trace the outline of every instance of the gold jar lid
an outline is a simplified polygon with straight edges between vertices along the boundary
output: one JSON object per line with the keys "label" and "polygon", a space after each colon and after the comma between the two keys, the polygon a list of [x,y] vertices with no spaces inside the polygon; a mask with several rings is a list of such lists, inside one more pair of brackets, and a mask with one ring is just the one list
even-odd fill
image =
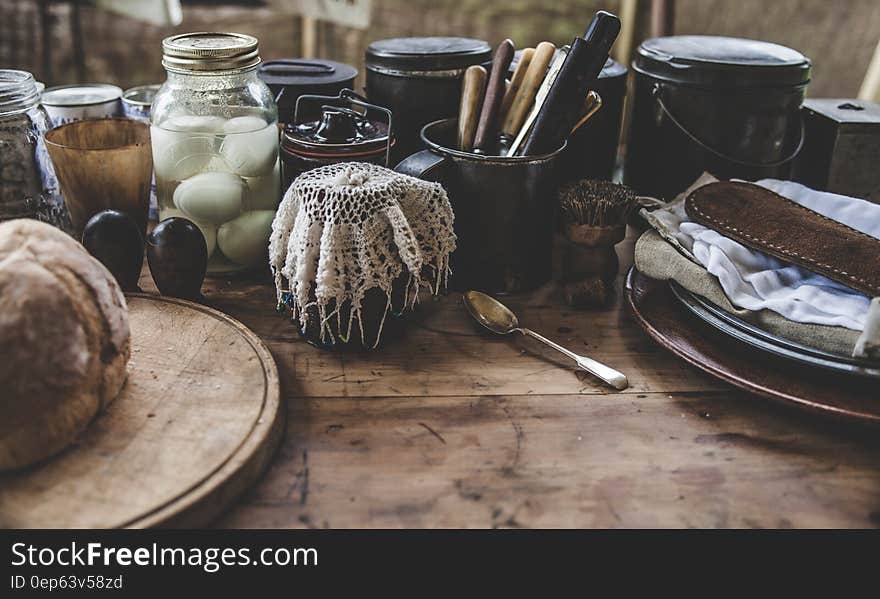
{"label": "gold jar lid", "polygon": [[214,71],[244,71],[259,65],[260,59],[257,38],[246,34],[213,32],[197,32],[171,36],[163,40],[163,66],[169,71],[181,73],[198,73]]}

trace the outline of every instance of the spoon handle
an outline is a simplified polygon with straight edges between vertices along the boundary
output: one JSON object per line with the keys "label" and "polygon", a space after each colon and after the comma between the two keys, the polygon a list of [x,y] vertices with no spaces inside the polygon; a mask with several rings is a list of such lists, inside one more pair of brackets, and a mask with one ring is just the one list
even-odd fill
{"label": "spoon handle", "polygon": [[526,328],[520,328],[519,331],[525,335],[531,336],[567,356],[576,362],[580,368],[589,372],[612,387],[618,390],[622,390],[628,387],[628,381],[626,376],[622,373],[599,362],[588,357],[579,355],[571,351],[535,332]]}

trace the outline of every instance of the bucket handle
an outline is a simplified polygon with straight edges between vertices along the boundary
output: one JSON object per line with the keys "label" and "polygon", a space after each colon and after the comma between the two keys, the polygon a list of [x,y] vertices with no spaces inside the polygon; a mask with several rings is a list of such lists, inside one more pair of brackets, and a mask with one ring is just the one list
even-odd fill
{"label": "bucket handle", "polygon": [[337,96],[333,96],[310,94],[305,94],[298,97],[295,104],[294,117],[294,125],[299,123],[298,117],[302,100],[315,101],[324,101],[328,100],[347,101],[352,105],[361,107],[367,110],[372,109],[384,113],[387,120],[387,138],[385,152],[385,164],[386,168],[390,168],[390,160],[392,137],[392,112],[387,108],[377,105],[369,103],[361,96],[352,90],[346,88],[341,90]]}
{"label": "bucket handle", "polygon": [[805,140],[805,128],[802,115],[799,120],[799,140],[792,152],[782,159],[771,162],[753,162],[740,160],[713,148],[709,145],[701,140],[688,130],[672,113],[665,104],[662,97],[662,89],[660,84],[655,84],[652,90],[652,94],[663,112],[677,128],[683,132],[689,139],[705,150],[727,161],[735,163],[739,165],[754,168],[771,168],[781,166],[790,162],[798,155],[803,147]]}

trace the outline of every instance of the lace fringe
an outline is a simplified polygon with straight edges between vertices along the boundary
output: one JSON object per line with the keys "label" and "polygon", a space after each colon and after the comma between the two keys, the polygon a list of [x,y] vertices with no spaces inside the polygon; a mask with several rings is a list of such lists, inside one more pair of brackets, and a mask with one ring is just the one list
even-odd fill
{"label": "lace fringe", "polygon": [[[325,344],[329,341],[335,344],[337,339],[345,343],[350,342],[353,324],[357,321],[362,342],[366,340],[362,315],[362,308],[359,302],[351,307],[344,335],[342,335],[341,307],[345,300],[337,297],[335,309],[327,313],[327,302],[313,301],[301,306],[292,291],[284,288],[285,277],[276,271],[275,275],[276,297],[277,301],[291,307],[291,320],[299,320],[304,329],[309,323],[304,321],[307,317],[308,309],[314,306],[318,309],[319,317],[320,341]],[[419,301],[419,289],[424,285],[435,296],[448,287],[448,278],[451,273],[449,265],[449,255],[436,258],[429,267],[432,271],[432,281],[423,281],[420,275],[410,273],[404,292],[402,311],[413,310]],[[393,312],[392,289],[385,290],[386,300],[373,348],[379,345],[388,313]],[[337,337],[328,322],[335,316],[336,318]],[[292,301],[285,303],[283,298],[289,293]]]}

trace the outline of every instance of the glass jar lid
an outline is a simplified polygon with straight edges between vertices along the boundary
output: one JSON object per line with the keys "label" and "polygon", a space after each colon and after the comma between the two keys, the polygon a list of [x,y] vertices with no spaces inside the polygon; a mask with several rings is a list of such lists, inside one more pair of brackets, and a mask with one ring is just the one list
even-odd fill
{"label": "glass jar lid", "polygon": [[257,38],[246,34],[211,32],[197,32],[171,36],[163,40],[163,65],[168,71],[182,73],[201,73],[219,71],[236,71],[241,72],[256,67],[260,62],[260,58]]}

